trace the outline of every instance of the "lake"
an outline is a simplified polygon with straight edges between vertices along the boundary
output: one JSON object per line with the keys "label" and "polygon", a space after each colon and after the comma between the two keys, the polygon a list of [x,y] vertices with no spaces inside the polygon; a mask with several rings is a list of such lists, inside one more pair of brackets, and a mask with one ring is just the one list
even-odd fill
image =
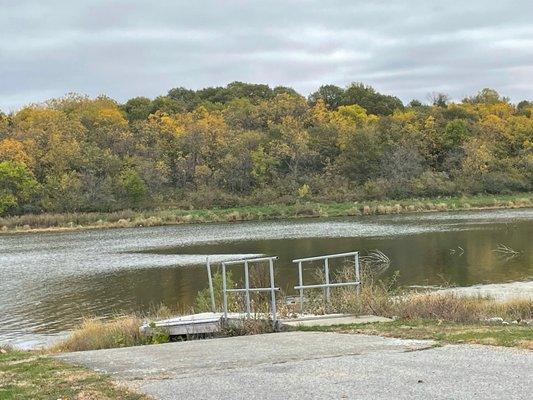
{"label": "lake", "polygon": [[[45,233],[5,234],[0,236],[0,342],[37,343],[73,327],[84,316],[109,316],[117,313],[145,311],[162,303],[173,308],[191,306],[198,290],[208,286],[204,263],[207,254],[216,262],[244,256],[265,254],[279,256],[276,266],[277,285],[288,291],[296,283],[297,271],[291,259],[309,256],[358,250],[363,254],[374,249],[382,250],[392,261],[387,275],[399,270],[399,283],[406,285],[437,285],[445,283],[460,285],[528,280],[533,278],[533,209],[430,213],[324,219],[210,224]],[[501,243],[521,253],[516,257],[505,257],[494,251]]]}

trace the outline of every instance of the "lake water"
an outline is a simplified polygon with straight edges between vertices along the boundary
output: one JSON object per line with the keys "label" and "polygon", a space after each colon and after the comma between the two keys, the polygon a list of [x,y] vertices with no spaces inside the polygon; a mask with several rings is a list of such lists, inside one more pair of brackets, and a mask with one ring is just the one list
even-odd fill
{"label": "lake water", "polygon": [[[204,264],[206,255],[217,261],[250,255],[266,254],[279,256],[276,266],[277,285],[287,290],[296,282],[296,267],[291,262],[293,258],[358,250],[363,254],[377,248],[392,259],[388,274],[398,269],[400,283],[408,285],[426,285],[448,283],[459,285],[527,280],[533,279],[533,209],[445,213],[433,213],[325,219],[192,225],[47,233],[9,234],[0,236],[0,341],[28,342],[46,340],[49,336],[73,327],[84,316],[108,316],[120,312],[137,312],[162,303],[171,307],[191,305],[198,290],[207,286]],[[519,257],[507,258],[494,251],[500,243],[520,252]]]}

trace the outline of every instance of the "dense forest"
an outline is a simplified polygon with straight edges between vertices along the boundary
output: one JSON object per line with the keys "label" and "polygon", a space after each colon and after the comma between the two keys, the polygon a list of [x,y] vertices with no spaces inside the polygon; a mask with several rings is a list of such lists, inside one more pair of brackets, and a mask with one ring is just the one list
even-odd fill
{"label": "dense forest", "polygon": [[226,86],[192,90],[176,88],[155,99],[135,97],[122,104],[104,96],[93,99],[75,94],[26,107],[10,114],[0,113],[0,215],[47,212],[86,211],[109,211],[127,208],[150,208],[169,205],[191,208],[308,201],[342,201],[443,196],[455,194],[501,193],[531,190],[533,181],[533,103],[525,100],[515,105],[490,88],[456,103],[450,102],[445,94],[434,94],[427,104],[414,100],[405,106],[398,98],[378,93],[371,87],[356,82],[343,89],[333,85],[323,86],[306,98],[290,88],[235,82]]}

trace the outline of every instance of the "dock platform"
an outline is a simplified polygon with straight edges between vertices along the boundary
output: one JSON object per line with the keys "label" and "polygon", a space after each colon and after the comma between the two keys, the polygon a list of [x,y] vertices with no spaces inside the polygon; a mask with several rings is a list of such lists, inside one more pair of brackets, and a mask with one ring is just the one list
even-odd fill
{"label": "dock platform", "polygon": [[[191,335],[215,333],[222,331],[222,321],[225,313],[219,312],[215,313],[211,312],[200,313],[175,317],[144,324],[140,327],[140,331],[145,334],[150,334],[155,329],[164,329],[171,336]],[[278,329],[302,326],[326,326],[344,324],[357,324],[379,322],[391,322],[392,319],[370,315],[364,316],[358,316],[346,314],[331,314],[323,315],[305,314],[292,318],[282,319],[278,320]],[[241,324],[247,318],[246,313],[227,313],[228,324],[237,325]],[[268,316],[263,315],[255,315],[255,318],[268,320]]]}

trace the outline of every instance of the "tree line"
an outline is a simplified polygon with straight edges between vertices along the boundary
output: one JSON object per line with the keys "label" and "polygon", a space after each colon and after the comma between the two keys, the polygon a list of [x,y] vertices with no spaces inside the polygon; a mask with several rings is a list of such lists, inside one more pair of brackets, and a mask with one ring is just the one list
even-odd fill
{"label": "tree line", "polygon": [[370,86],[354,83],[344,88],[332,85],[324,85],[306,98],[291,88],[233,82],[226,86],[191,90],[180,87],[154,99],[135,97],[121,104],[106,96],[94,98],[73,94],[36,105],[30,105],[10,114],[0,113],[0,215],[43,212],[110,211],[121,209],[173,206],[198,208],[218,206],[254,205],[303,201],[349,201],[487,193],[531,191],[533,179],[533,103],[525,100],[515,105],[491,88],[457,102],[450,102],[445,94],[435,94],[427,104],[414,100],[406,105],[396,97],[379,93]]}

